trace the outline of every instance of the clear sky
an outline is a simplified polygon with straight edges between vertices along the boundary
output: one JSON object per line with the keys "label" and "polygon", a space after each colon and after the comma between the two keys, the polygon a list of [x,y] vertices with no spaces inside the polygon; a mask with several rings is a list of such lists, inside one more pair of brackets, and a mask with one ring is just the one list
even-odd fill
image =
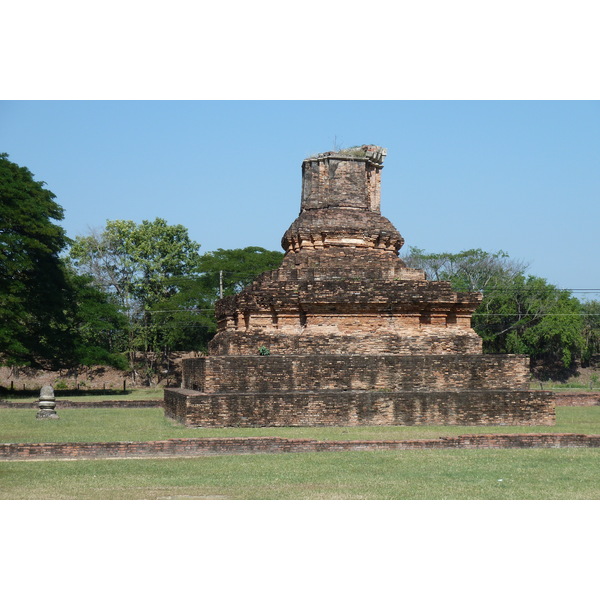
{"label": "clear sky", "polygon": [[596,101],[5,101],[0,103],[0,150],[8,153],[12,161],[27,167],[55,193],[66,214],[63,224],[70,237],[81,236],[113,219],[150,220],[160,216],[172,224],[184,224],[204,251],[253,245],[280,250],[280,237],[299,211],[302,160],[310,154],[369,142],[389,149],[382,176],[382,212],[401,232],[407,244],[433,252],[482,248],[489,251],[501,250],[530,264],[530,272],[564,288],[600,288],[600,103]]}

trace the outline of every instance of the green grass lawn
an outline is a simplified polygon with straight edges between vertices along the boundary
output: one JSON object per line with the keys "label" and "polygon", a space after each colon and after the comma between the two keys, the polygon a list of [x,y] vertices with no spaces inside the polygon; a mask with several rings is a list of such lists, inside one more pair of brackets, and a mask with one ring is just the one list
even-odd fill
{"label": "green grass lawn", "polygon": [[[223,456],[188,458],[0,462],[0,499],[414,499],[600,499],[600,449],[438,449],[422,450]],[[553,427],[390,427],[189,429],[166,420],[161,409],[66,409],[59,412],[60,420],[35,420],[35,409],[0,409],[0,442],[118,441],[153,440],[188,437],[272,436],[320,439],[407,439],[430,438],[470,433],[565,432],[600,434],[600,407],[557,407],[557,425]]]}
{"label": "green grass lawn", "polygon": [[306,438],[323,440],[386,439],[421,439],[475,433],[530,433],[539,432],[600,434],[600,406],[586,407],[556,407],[557,424],[553,426],[493,426],[486,427],[464,426],[359,427],[229,428],[186,428],[165,418],[162,408],[135,408],[125,409],[111,408],[58,410],[59,420],[39,420],[35,419],[36,409],[0,409],[0,443],[13,442],[85,442],[162,440],[171,438],[272,436],[294,438]]}
{"label": "green grass lawn", "polygon": [[392,499],[431,500],[438,499],[517,500],[600,499],[600,449],[485,449],[454,450],[424,450],[228,456],[163,459],[0,462],[0,499],[336,499]]}

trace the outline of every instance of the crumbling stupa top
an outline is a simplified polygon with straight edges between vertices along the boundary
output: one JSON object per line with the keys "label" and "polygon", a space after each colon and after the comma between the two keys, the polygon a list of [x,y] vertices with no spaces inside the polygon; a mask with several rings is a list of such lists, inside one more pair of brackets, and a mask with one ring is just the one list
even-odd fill
{"label": "crumbling stupa top", "polygon": [[347,160],[365,160],[382,165],[387,153],[387,149],[374,145],[364,145],[360,146],[355,146],[345,149],[335,150],[317,154],[306,159],[307,161],[326,158],[330,157],[339,158]]}
{"label": "crumbling stupa top", "polygon": [[372,262],[372,258],[392,259],[397,267],[404,267],[397,254],[405,241],[389,220],[381,215],[381,171],[387,150],[376,145],[364,145],[337,151],[326,152],[305,159],[302,164],[302,186],[300,214],[285,233],[282,239],[282,246],[288,256],[294,254],[294,262],[299,266],[314,262],[311,258],[313,250],[318,250],[320,267],[333,260],[339,268],[340,262],[357,267],[359,262]]}

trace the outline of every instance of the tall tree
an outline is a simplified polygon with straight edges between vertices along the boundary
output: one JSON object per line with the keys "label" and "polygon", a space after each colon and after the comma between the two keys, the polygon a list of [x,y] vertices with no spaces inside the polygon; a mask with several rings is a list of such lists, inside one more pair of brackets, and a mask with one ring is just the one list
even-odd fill
{"label": "tall tree", "polygon": [[575,360],[581,358],[585,345],[585,341],[582,334],[583,326],[580,302],[567,291],[558,289],[541,277],[518,275],[513,280],[504,283],[503,287],[490,289],[484,296],[483,302],[475,313],[473,321],[475,329],[483,338],[486,352],[528,353],[539,366],[540,374],[547,376],[555,375],[559,376],[562,371],[573,366]]}
{"label": "tall tree", "polygon": [[527,267],[525,263],[511,259],[508,254],[503,251],[492,253],[487,252],[481,249],[471,249],[456,253],[425,253],[422,249],[410,247],[407,255],[402,258],[409,267],[424,270],[429,280],[440,280],[451,281],[458,291],[480,292],[495,287],[501,286],[513,280],[516,276],[521,275],[526,271]]}
{"label": "tall tree", "polygon": [[64,230],[55,222],[63,219],[63,210],[54,200],[56,196],[44,187],[46,182],[36,181],[29,170],[8,160],[8,154],[0,154],[0,360],[8,364],[39,366],[45,364],[59,366],[73,359],[73,340],[69,334],[66,313],[68,306],[67,298],[69,287],[62,269],[59,253],[67,247],[69,241]]}
{"label": "tall tree", "polygon": [[104,230],[75,238],[69,255],[79,273],[91,275],[98,286],[102,287],[115,296],[124,311],[132,317],[141,315],[149,306],[174,294],[177,290],[175,282],[178,278],[189,276],[197,272],[200,258],[198,252],[200,245],[190,239],[186,228],[181,225],[168,225],[164,219],[157,218],[152,222],[145,220],[140,224],[130,221],[121,220],[107,221]]}
{"label": "tall tree", "polygon": [[70,257],[79,274],[89,274],[97,284],[113,296],[128,319],[128,347],[132,369],[135,351],[142,351],[146,358],[146,371],[152,371],[155,367],[149,352],[158,352],[163,345],[162,330],[153,318],[153,307],[164,302],[177,293],[180,281],[197,273],[200,259],[198,252],[200,246],[189,238],[187,229],[181,225],[168,225],[164,219],[156,218],[153,222],[145,220],[140,224],[130,221],[116,220],[107,222],[104,230],[85,236],[77,237],[71,248]]}

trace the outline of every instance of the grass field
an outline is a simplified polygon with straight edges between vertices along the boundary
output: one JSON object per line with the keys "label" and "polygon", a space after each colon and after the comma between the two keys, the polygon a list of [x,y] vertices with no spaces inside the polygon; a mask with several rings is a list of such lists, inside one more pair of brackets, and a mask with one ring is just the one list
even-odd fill
{"label": "grass field", "polygon": [[[0,462],[0,499],[414,499],[536,499],[600,499],[600,449],[453,449],[449,450],[422,450],[227,456],[159,459]],[[19,442],[151,440],[187,437],[252,436],[262,435],[314,439],[417,439],[469,433],[564,432],[600,434],[600,407],[558,407],[556,427],[395,427],[218,429],[188,429],[166,420],[161,409],[64,409],[57,421],[36,421],[34,409],[5,409],[0,411],[0,442]]]}
{"label": "grass field", "polygon": [[503,500],[600,499],[600,449],[455,450],[432,450],[227,456],[167,459],[0,462],[0,499],[374,499],[406,499],[419,500],[454,499]]}
{"label": "grass field", "polygon": [[356,439],[421,439],[475,433],[532,433],[539,432],[600,434],[600,406],[588,407],[556,407],[557,421],[556,426],[522,427],[505,426],[485,427],[435,426],[381,427],[256,428],[200,429],[183,427],[165,418],[162,408],[96,409],[66,409],[58,411],[60,418],[56,420],[35,420],[36,409],[0,409],[0,442],[91,442],[160,440],[173,438],[270,436],[327,440]]}

